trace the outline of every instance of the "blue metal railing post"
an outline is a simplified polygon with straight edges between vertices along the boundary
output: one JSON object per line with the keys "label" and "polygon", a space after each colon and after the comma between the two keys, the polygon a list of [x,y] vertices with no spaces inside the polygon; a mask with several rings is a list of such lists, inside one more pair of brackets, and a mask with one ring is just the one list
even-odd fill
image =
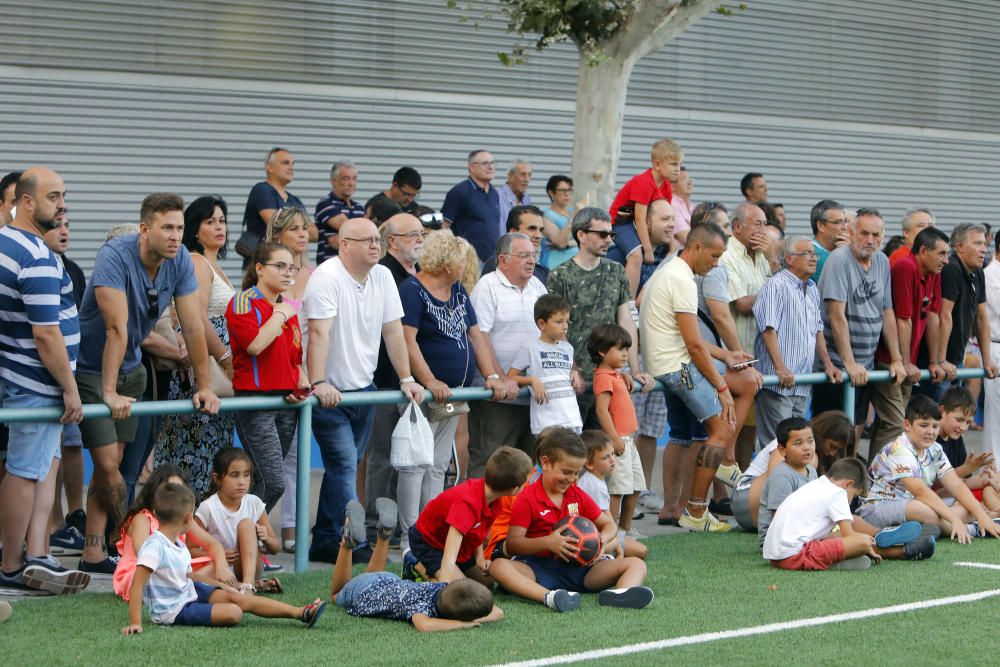
{"label": "blue metal railing post", "polygon": [[855,397],[856,393],[855,388],[848,378],[844,380],[844,391],[843,409],[853,422],[854,419],[855,405]]}
{"label": "blue metal railing post", "polygon": [[296,537],[295,550],[295,572],[305,572],[308,568],[308,554],[311,495],[310,491],[311,473],[312,410],[318,399],[310,398],[302,403],[299,408],[297,452],[296,520],[295,533]]}

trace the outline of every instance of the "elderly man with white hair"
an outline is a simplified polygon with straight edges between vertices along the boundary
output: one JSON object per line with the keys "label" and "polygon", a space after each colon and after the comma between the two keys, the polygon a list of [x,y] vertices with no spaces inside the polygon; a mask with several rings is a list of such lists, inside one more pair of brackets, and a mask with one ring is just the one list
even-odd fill
{"label": "elderly man with white hair", "polygon": [[531,199],[527,192],[529,186],[532,179],[532,166],[530,162],[524,159],[515,159],[511,164],[507,172],[507,182],[498,189],[499,203],[499,232],[501,236],[506,233],[507,220],[510,210],[517,206],[528,206],[532,204]]}

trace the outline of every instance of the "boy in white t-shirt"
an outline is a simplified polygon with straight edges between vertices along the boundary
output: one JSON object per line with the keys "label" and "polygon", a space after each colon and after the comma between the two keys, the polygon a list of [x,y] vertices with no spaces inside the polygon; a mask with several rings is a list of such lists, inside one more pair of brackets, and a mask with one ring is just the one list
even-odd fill
{"label": "boy in white t-shirt", "polygon": [[570,306],[564,298],[555,294],[545,294],[537,300],[534,307],[534,317],[540,332],[539,339],[522,348],[516,353],[508,374],[521,387],[527,386],[531,388],[533,399],[530,407],[531,433],[537,436],[544,428],[556,426],[568,428],[579,434],[582,429],[582,422],[576,398],[577,389],[572,382],[572,373],[574,365],[574,349],[566,339],[569,324]]}
{"label": "boy in white t-shirt", "polygon": [[[585,430],[580,435],[587,452],[584,468],[577,480],[577,486],[591,497],[601,510],[610,516],[611,497],[606,480],[616,466],[616,459],[613,442],[607,434],[598,430]],[[634,556],[645,559],[648,554],[648,547],[634,538],[626,535],[624,531],[619,531],[619,539],[616,544],[621,546],[626,556]],[[610,544],[606,546],[606,553],[618,554],[617,546]]]}
{"label": "boy in white t-shirt", "polygon": [[[929,558],[934,554],[935,540],[932,536],[920,536],[902,545],[880,548],[874,536],[855,531],[850,506],[854,498],[866,492],[867,472],[862,462],[855,457],[838,459],[831,466],[827,474],[806,484],[787,497],[775,513],[763,545],[763,555],[774,567],[792,570],[826,570],[831,569],[864,570],[886,558],[917,560]],[[835,527],[840,533],[832,533]]]}

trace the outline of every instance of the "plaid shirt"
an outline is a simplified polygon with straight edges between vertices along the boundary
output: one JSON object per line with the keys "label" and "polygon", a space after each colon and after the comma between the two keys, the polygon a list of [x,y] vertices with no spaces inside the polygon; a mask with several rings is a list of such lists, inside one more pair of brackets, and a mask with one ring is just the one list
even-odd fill
{"label": "plaid shirt", "polygon": [[[754,348],[755,355],[759,360],[758,371],[765,375],[777,374],[775,365],[767,351],[762,334],[768,328],[774,329],[777,335],[779,351],[788,370],[794,374],[812,373],[816,347],[817,334],[823,327],[820,310],[820,297],[818,288],[813,280],[802,281],[785,268],[776,274],[763,286],[753,308],[758,330]],[[795,396],[810,396],[809,385],[796,385],[790,388],[771,386],[767,388],[780,395]]]}

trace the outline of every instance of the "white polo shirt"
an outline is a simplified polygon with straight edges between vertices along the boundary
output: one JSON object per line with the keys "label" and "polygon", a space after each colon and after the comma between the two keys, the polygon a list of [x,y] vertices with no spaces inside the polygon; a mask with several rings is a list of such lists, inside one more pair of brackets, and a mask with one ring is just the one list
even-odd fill
{"label": "white polo shirt", "polygon": [[[324,376],[327,381],[339,390],[346,391],[361,389],[371,384],[377,363],[382,325],[402,318],[403,311],[396,285],[389,269],[379,264],[373,267],[364,283],[359,283],[348,273],[339,256],[322,263],[311,276],[304,295],[301,320],[332,320],[329,338],[329,345]],[[316,378],[315,370],[310,369],[310,377]]]}

